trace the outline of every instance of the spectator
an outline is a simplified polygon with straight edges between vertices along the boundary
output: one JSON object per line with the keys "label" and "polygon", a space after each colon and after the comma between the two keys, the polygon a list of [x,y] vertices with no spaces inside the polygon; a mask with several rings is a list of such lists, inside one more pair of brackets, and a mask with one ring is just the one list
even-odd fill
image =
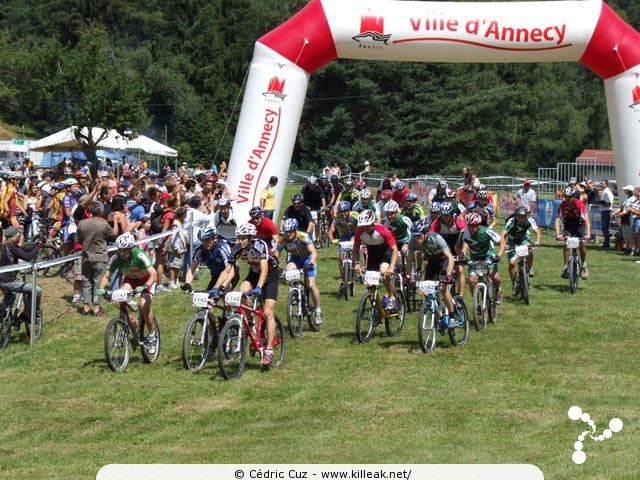
{"label": "spectator", "polygon": [[517,203],[516,207],[523,206],[529,211],[531,216],[535,218],[537,211],[537,196],[535,192],[531,187],[531,180],[525,179],[523,183],[523,187],[519,189],[513,197]]}
{"label": "spectator", "polygon": [[631,231],[630,218],[631,214],[629,209],[631,200],[633,197],[633,186],[629,185],[623,187],[625,198],[621,200],[619,208],[612,212],[611,217],[618,217],[620,222],[620,230],[626,253],[633,255],[633,251],[631,247]]}
{"label": "spectator", "polygon": [[264,212],[264,216],[269,219],[273,220],[273,216],[275,211],[276,202],[275,193],[274,189],[278,182],[278,177],[274,176],[271,176],[268,183],[262,191],[260,198],[260,205]]}
{"label": "spectator", "polygon": [[604,240],[602,245],[604,249],[610,249],[610,233],[609,226],[610,228],[611,211],[614,198],[612,192],[609,188],[609,184],[608,180],[604,179],[600,181],[601,192],[599,202],[600,207],[601,227]]}
{"label": "spectator", "polygon": [[187,207],[181,206],[175,210],[173,233],[168,244],[168,251],[169,257],[168,264],[170,268],[170,276],[169,289],[179,289],[179,277],[184,261],[183,257],[187,251],[187,239],[183,227],[183,223],[187,213]]}

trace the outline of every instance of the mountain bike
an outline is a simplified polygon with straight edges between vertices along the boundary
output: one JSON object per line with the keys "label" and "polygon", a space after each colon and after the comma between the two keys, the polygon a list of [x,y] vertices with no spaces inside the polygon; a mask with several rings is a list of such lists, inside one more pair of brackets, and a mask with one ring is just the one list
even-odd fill
{"label": "mountain bike", "polygon": [[[248,342],[251,357],[258,354],[261,362],[267,343],[266,318],[264,318],[262,306],[258,306],[259,296],[237,292],[229,292],[224,296],[224,301],[229,312],[226,317],[224,325],[219,334],[217,353],[218,366],[224,378],[229,379],[237,378],[243,373],[246,362],[246,351]],[[278,367],[282,364],[285,354],[285,338],[283,326],[279,318],[275,316],[276,328],[276,333],[273,345],[274,353],[274,360],[271,367]],[[242,303],[242,297],[250,298],[252,302],[252,307],[247,306]],[[253,323],[256,317],[257,322]]]}
{"label": "mountain bike", "polygon": [[433,352],[436,346],[438,332],[443,335],[448,333],[451,343],[455,346],[464,346],[468,340],[469,328],[468,313],[463,299],[459,295],[453,298],[454,310],[449,320],[457,323],[452,329],[443,323],[444,316],[450,314],[444,302],[439,288],[440,282],[428,280],[415,283],[417,288],[424,297],[418,316],[418,335],[420,347],[424,353]]}
{"label": "mountain bike", "polygon": [[518,258],[515,284],[515,288],[513,292],[514,297],[520,295],[525,304],[530,305],[529,294],[530,283],[527,263],[527,259],[533,247],[529,244],[515,246],[512,250]]}
{"label": "mountain bike", "polygon": [[467,264],[475,267],[474,270],[478,277],[478,281],[472,293],[473,303],[473,314],[474,326],[477,331],[483,330],[486,326],[487,322],[496,323],[497,317],[497,300],[496,296],[497,292],[494,287],[491,279],[488,274],[489,266],[494,263],[488,257],[487,259],[467,260]]}
{"label": "mountain bike", "polygon": [[379,283],[381,275],[379,271],[366,271],[364,277],[364,283],[366,290],[361,299],[358,310],[356,321],[356,334],[357,338],[360,343],[368,342],[373,336],[375,327],[384,319],[386,332],[390,336],[395,336],[401,332],[404,324],[406,311],[406,300],[402,291],[398,288],[394,289],[394,295],[396,302],[396,307],[393,311],[389,311],[383,303],[379,293]]}
{"label": "mountain bike", "polygon": [[[55,220],[50,218],[45,218],[40,221],[40,228],[37,235],[34,240],[42,244],[38,257],[38,262],[61,259],[63,256],[62,229],[58,227],[54,227]],[[74,260],[63,263],[47,267],[40,270],[43,275],[49,277],[60,276],[73,283],[76,274],[73,272],[74,264]],[[56,235],[52,238],[48,235],[52,229]]]}
{"label": "mountain bike", "polygon": [[303,320],[306,318],[310,328],[313,331],[320,331],[320,325],[316,323],[316,312],[314,302],[307,285],[307,272],[303,269],[295,269],[283,272],[289,287],[287,302],[287,322],[289,331],[292,337],[296,338],[302,336],[302,330]]}
{"label": "mountain bike", "polygon": [[112,302],[119,304],[119,316],[109,320],[105,333],[105,356],[110,369],[115,372],[123,372],[127,367],[130,359],[131,351],[140,348],[144,363],[154,363],[160,357],[161,337],[157,318],[154,314],[154,324],[156,335],[157,345],[155,354],[149,353],[147,329],[141,310],[138,311],[138,319],[131,315],[132,308],[130,304],[134,297],[140,294],[134,290],[120,289],[112,291],[105,291],[104,295],[110,298]]}
{"label": "mountain bike", "polygon": [[339,292],[347,301],[350,296],[354,297],[354,290],[355,284],[354,279],[353,256],[353,241],[343,241],[339,243],[341,254],[342,270],[341,283]]}
{"label": "mountain bike", "polygon": [[567,270],[569,275],[570,289],[572,294],[576,293],[578,289],[581,270],[581,261],[579,253],[580,244],[584,241],[578,237],[567,237],[565,241],[566,246],[570,251],[567,267]]}
{"label": "mountain bike", "polygon": [[415,312],[417,307],[417,291],[415,287],[415,282],[412,282],[405,277],[406,265],[406,258],[407,254],[400,251],[398,262],[396,262],[394,273],[394,289],[398,289],[401,290],[405,299],[406,303],[407,312]]}
{"label": "mountain bike", "polygon": [[[201,370],[209,357],[214,355],[217,347],[219,330],[223,324],[226,311],[219,295],[213,296],[207,291],[192,291],[192,304],[197,310],[185,327],[182,345],[182,361],[185,368],[193,372]],[[210,311],[218,309],[222,312],[218,317]]]}
{"label": "mountain bike", "polygon": [[[27,335],[30,339],[31,333],[31,319],[23,316],[25,294],[22,292],[11,292],[10,290],[2,288],[0,290],[5,296],[4,302],[0,306],[0,349],[5,348],[9,342],[12,328],[17,331],[20,329],[22,323],[24,323]],[[41,305],[38,305],[34,325],[34,337],[37,341],[41,337],[43,329],[43,318]],[[22,281],[26,283],[27,279],[28,273],[24,271],[20,271],[16,273],[21,277]]]}
{"label": "mountain bike", "polygon": [[329,248],[330,244],[329,234],[328,236],[329,227],[327,209],[323,208],[318,211],[318,216],[317,220],[319,224],[318,231],[317,248]]}

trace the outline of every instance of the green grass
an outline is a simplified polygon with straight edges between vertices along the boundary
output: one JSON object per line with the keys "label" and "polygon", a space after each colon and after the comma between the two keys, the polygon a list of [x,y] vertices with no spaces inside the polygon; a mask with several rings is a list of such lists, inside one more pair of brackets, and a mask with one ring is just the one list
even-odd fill
{"label": "green grass", "polygon": [[[616,253],[591,249],[588,260],[591,276],[572,297],[567,280],[560,279],[561,249],[548,237],[536,255],[536,270],[529,307],[508,295],[499,312],[498,323],[479,333],[472,329],[467,346],[456,349],[442,336],[434,353],[424,356],[417,345],[416,314],[409,315],[402,334],[389,339],[381,325],[368,345],[355,342],[355,310],[363,287],[357,286],[356,297],[347,302],[337,297],[337,250],[320,250],[320,286],[326,321],[319,333],[305,331],[301,339],[288,339],[284,366],[269,372],[259,371],[257,358],[249,358],[243,377],[224,382],[213,362],[195,375],[184,370],[180,358],[182,331],[191,314],[190,297],[179,293],[160,293],[154,303],[162,330],[162,356],[155,365],[143,365],[137,353],[124,374],[112,374],[104,360],[103,337],[107,319],[85,318],[69,305],[70,285],[61,281],[44,283],[45,331],[35,349],[30,350],[23,331],[13,336],[8,347],[0,352],[0,402],[4,422],[0,435],[0,479],[92,479],[105,463],[536,463],[547,479],[638,479],[637,460],[639,405],[637,348],[639,344],[634,285],[640,266]],[[585,441],[586,463],[578,467],[571,460],[573,445],[585,424],[569,420],[566,411],[575,404],[591,414],[600,433],[614,416],[623,419],[624,429],[605,442]],[[287,289],[281,285],[278,309],[282,319]],[[197,280],[201,286],[208,278],[208,273]],[[116,314],[115,306],[108,305],[108,313]]]}

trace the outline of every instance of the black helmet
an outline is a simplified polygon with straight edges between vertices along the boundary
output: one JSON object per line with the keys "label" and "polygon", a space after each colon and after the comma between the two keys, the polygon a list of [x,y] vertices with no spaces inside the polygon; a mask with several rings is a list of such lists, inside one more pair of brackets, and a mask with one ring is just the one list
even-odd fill
{"label": "black helmet", "polygon": [[515,214],[518,215],[523,215],[527,216],[529,213],[529,209],[526,207],[524,206],[520,206],[516,209]]}
{"label": "black helmet", "polygon": [[298,193],[297,193],[293,195],[292,195],[291,199],[293,203],[302,203],[304,202],[304,198],[302,194]]}

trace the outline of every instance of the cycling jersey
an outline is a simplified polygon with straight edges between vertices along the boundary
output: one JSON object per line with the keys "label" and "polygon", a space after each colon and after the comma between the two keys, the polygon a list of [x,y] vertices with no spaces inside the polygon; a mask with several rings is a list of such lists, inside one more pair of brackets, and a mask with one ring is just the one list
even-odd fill
{"label": "cycling jersey", "polygon": [[480,215],[483,220],[482,225],[487,226],[493,219],[495,215],[495,211],[493,206],[489,202],[485,205],[480,205],[477,200],[467,205],[467,212],[472,213],[476,213]]}
{"label": "cycling jersey", "polygon": [[424,242],[420,245],[415,241],[415,237],[410,240],[408,248],[412,252],[420,252],[427,257],[439,257],[444,255],[446,251],[451,251],[447,243],[442,236],[437,233],[428,232],[425,236]]}
{"label": "cycling jersey", "polygon": [[357,213],[360,213],[365,210],[369,210],[373,211],[377,215],[381,214],[378,206],[374,200],[370,199],[368,203],[365,205],[361,198],[356,204],[352,206],[351,210]]}
{"label": "cycling jersey", "polygon": [[359,252],[361,243],[364,243],[367,247],[367,263],[366,268],[371,270],[379,268],[382,263],[390,263],[392,255],[392,248],[396,245],[396,241],[393,235],[388,228],[383,225],[376,224],[374,230],[370,233],[365,232],[361,226],[357,228],[354,238],[354,252]]}
{"label": "cycling jersey", "polygon": [[307,185],[302,188],[301,192],[304,200],[304,204],[309,207],[313,211],[322,209],[322,201],[324,197],[324,192],[322,188],[317,185],[313,187],[309,185]]}
{"label": "cycling jersey", "polygon": [[136,283],[148,280],[151,275],[148,270],[153,264],[145,251],[135,246],[130,260],[123,260],[117,253],[110,258],[108,270],[112,275],[115,271],[119,271],[124,277],[126,283],[128,283],[128,279],[132,279]]}
{"label": "cycling jersey", "polygon": [[337,237],[342,241],[349,240],[354,234],[357,228],[357,222],[358,214],[352,211],[351,211],[346,219],[339,213],[333,220],[333,224],[334,228],[337,233]]}
{"label": "cycling jersey", "polygon": [[258,239],[252,239],[246,248],[242,248],[237,244],[232,253],[232,257],[237,261],[239,259],[245,261],[249,264],[250,271],[256,273],[260,273],[260,261],[266,259],[268,262],[268,270],[271,272],[278,267],[278,261],[272,254],[265,241]]}
{"label": "cycling jersey", "polygon": [[430,228],[430,232],[438,233],[443,237],[451,249],[453,249],[458,239],[459,235],[466,227],[466,223],[460,218],[454,216],[450,225],[446,225],[444,221],[439,217],[432,222]]}
{"label": "cycling jersey", "polygon": [[290,256],[297,257],[305,257],[311,254],[309,248],[313,243],[310,236],[306,232],[298,231],[297,230],[296,235],[293,239],[290,239],[287,233],[281,238],[276,247],[278,252],[284,250],[288,252]]}
{"label": "cycling jersey", "polygon": [[235,242],[236,238],[236,223],[234,214],[232,209],[229,212],[229,214],[225,219],[222,215],[220,210],[215,212],[213,218],[213,222],[216,229],[218,235],[226,240]]}
{"label": "cycling jersey", "polygon": [[587,214],[585,206],[582,201],[576,199],[569,203],[563,200],[558,207],[557,213],[557,217],[561,219],[565,224],[584,224]]}
{"label": "cycling jersey", "polygon": [[429,201],[430,203],[437,202],[442,203],[448,201],[447,191],[445,190],[441,190],[436,188],[436,189],[430,191],[429,196]]}
{"label": "cycling jersey", "polygon": [[512,217],[506,222],[505,229],[507,232],[507,241],[509,242],[510,246],[522,244],[524,242],[530,242],[529,230],[537,230],[537,225],[535,221],[532,217],[527,217],[527,218],[524,224],[519,224],[516,219],[516,217]]}
{"label": "cycling jersey", "polygon": [[406,189],[400,190],[394,190],[391,196],[391,200],[395,201],[401,206],[403,206],[406,200],[406,196],[410,194],[411,192],[410,190],[405,188]]}
{"label": "cycling jersey", "polygon": [[388,228],[391,232],[396,240],[397,243],[406,244],[411,240],[411,233],[412,223],[410,219],[404,215],[398,214],[393,222],[389,221],[388,217],[385,217],[381,223]]}
{"label": "cycling jersey", "polygon": [[334,194],[334,190],[333,185],[329,182],[324,183],[326,184],[320,183],[320,187],[323,193],[325,199],[326,205],[329,205],[331,202]]}
{"label": "cycling jersey", "polygon": [[500,242],[500,235],[493,230],[485,226],[480,226],[476,235],[472,235],[468,227],[463,230],[458,240],[458,245],[462,246],[464,242],[468,244],[471,255],[471,259],[482,259],[495,254],[494,244]]}
{"label": "cycling jersey", "polygon": [[250,223],[252,223],[256,226],[258,238],[265,241],[269,247],[273,247],[274,236],[278,235],[278,232],[274,222],[270,219],[262,216],[262,219],[259,224],[259,225],[255,223],[255,220],[251,219]]}
{"label": "cycling jersey", "polygon": [[416,204],[411,207],[405,207],[401,210],[401,214],[407,217],[414,223],[426,216],[426,213],[424,209],[421,205]]}
{"label": "cycling jersey", "polygon": [[313,221],[312,215],[310,209],[305,204],[298,208],[297,209],[294,205],[290,205],[285,211],[282,218],[284,220],[291,218],[297,219],[299,225],[299,229],[303,231],[307,231],[309,223]]}
{"label": "cycling jersey", "polygon": [[337,204],[342,201],[346,201],[350,203],[350,207],[354,206],[360,199],[360,194],[354,189],[350,190],[346,189],[337,196],[336,203]]}
{"label": "cycling jersey", "polygon": [[231,248],[225,240],[219,239],[211,250],[207,250],[202,244],[196,249],[193,255],[193,261],[197,263],[205,265],[210,271],[212,276],[219,275],[229,263],[233,262]]}

